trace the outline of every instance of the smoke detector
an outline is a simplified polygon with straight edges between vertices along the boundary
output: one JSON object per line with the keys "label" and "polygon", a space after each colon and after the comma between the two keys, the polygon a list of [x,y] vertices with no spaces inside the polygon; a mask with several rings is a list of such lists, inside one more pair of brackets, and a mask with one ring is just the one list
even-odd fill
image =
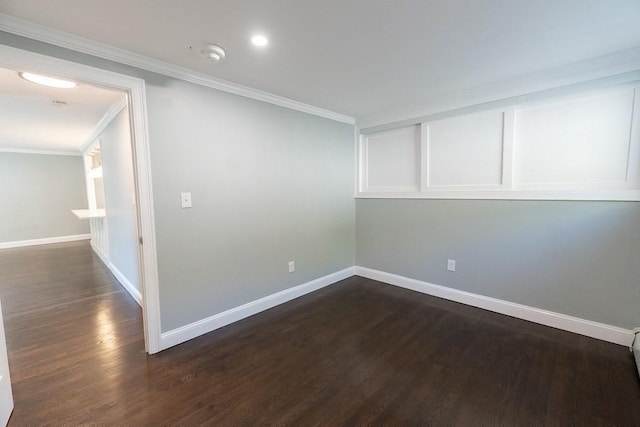
{"label": "smoke detector", "polygon": [[225,58],[225,50],[221,47],[217,45],[213,44],[207,44],[201,49],[201,53],[204,57],[213,61],[219,62]]}
{"label": "smoke detector", "polygon": [[52,99],[51,104],[57,107],[67,107],[68,105],[68,103],[64,101],[58,100],[53,100]]}

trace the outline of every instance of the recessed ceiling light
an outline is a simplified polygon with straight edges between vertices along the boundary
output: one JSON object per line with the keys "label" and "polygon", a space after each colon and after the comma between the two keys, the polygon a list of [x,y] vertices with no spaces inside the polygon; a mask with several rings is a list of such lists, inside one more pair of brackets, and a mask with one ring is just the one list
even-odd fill
{"label": "recessed ceiling light", "polygon": [[226,54],[224,49],[218,45],[212,44],[208,44],[201,50],[201,54],[206,58],[215,61],[220,61],[225,58]]}
{"label": "recessed ceiling light", "polygon": [[256,35],[251,38],[251,41],[255,46],[262,47],[266,46],[269,42],[269,40],[263,35]]}
{"label": "recessed ceiling light", "polygon": [[31,82],[42,85],[50,87],[59,88],[63,88],[67,89],[76,87],[76,83],[72,81],[64,80],[55,78],[32,73],[28,72],[18,72],[19,76],[24,79]]}

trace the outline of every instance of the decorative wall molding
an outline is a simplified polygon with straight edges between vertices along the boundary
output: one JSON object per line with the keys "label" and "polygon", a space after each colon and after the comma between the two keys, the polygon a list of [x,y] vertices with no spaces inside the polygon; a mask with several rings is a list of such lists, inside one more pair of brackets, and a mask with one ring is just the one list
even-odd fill
{"label": "decorative wall molding", "polygon": [[639,201],[640,196],[640,132],[637,125],[640,121],[640,83],[633,82],[525,102],[389,129],[361,134],[358,147],[359,175],[356,197],[393,198],[556,200]]}
{"label": "decorative wall molding", "polygon": [[86,141],[79,149],[81,155],[86,153],[87,149],[93,145],[96,140],[104,131],[115,118],[127,105],[127,98],[124,94],[114,103],[110,107],[100,120],[92,132],[90,137]]}
{"label": "decorative wall molding", "polygon": [[48,244],[69,242],[83,240],[89,240],[92,236],[89,234],[81,234],[79,235],[72,235],[53,237],[18,241],[4,242],[0,242],[0,249],[14,248],[31,246]]}
{"label": "decorative wall molding", "polygon": [[289,289],[273,294],[192,323],[161,334],[161,349],[166,349],[217,329],[276,306],[355,275],[355,270],[353,266],[342,270]]}
{"label": "decorative wall molding", "polygon": [[568,190],[548,191],[504,190],[486,190],[482,191],[466,190],[432,190],[429,192],[395,193],[387,192],[361,192],[354,194],[357,199],[440,199],[495,200],[545,200],[568,201],[574,200],[579,201],[640,201],[640,190],[627,189],[625,190],[592,190],[572,191]]}
{"label": "decorative wall molding", "polygon": [[363,267],[356,266],[355,274],[364,277],[407,289],[476,307],[517,318],[590,337],[621,345],[630,346],[633,339],[633,332],[629,330],[554,312],[497,299],[434,284],[398,275]]}
{"label": "decorative wall molding", "polygon": [[82,154],[81,152],[71,151],[64,151],[42,150],[23,149],[13,148],[0,148],[0,153],[12,153],[25,154],[48,155],[71,156],[81,156]]}
{"label": "decorative wall molding", "polygon": [[5,14],[0,14],[0,30],[61,47],[84,53],[105,59],[161,74],[178,79],[264,102],[349,124],[355,124],[355,118],[317,107],[214,77],[142,55],[46,27]]}

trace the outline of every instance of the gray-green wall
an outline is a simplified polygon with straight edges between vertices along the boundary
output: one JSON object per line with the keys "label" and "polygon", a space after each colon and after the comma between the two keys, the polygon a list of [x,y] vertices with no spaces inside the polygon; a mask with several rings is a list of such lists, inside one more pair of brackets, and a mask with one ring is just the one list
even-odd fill
{"label": "gray-green wall", "polygon": [[87,221],[81,221],[71,213],[71,209],[86,209],[87,205],[83,160],[80,156],[49,155],[0,152],[0,243],[85,234],[89,233]]}
{"label": "gray-green wall", "polygon": [[[356,204],[357,244],[357,265],[400,275],[423,281],[629,329],[640,324],[640,203],[628,202],[445,200],[397,200],[359,199]],[[447,259],[456,259],[456,272],[446,271]]]}
{"label": "gray-green wall", "polygon": [[[162,331],[167,331],[354,265],[355,257],[354,147],[352,126],[229,94],[5,33],[0,32],[0,43],[142,78],[146,85],[159,270],[159,284]],[[179,192],[192,192],[193,208],[181,210]],[[295,259],[297,272],[288,274],[287,262]]]}
{"label": "gray-green wall", "polygon": [[138,241],[136,208],[134,204],[134,198],[135,190],[129,109],[125,107],[111,122],[99,137],[101,150],[104,195],[106,208],[109,260],[136,289],[140,290],[138,275]]}
{"label": "gray-green wall", "polygon": [[[417,200],[357,200],[357,261],[355,257],[353,181],[354,156],[352,127],[199,86],[0,32],[1,43],[146,79],[158,250],[162,328],[163,332],[355,264],[471,292],[627,328],[640,325],[640,262],[640,212],[638,203],[592,202]],[[183,190],[193,193],[193,209],[180,210],[179,195]],[[445,270],[447,258],[457,259],[457,272],[450,273]],[[286,262],[295,259],[297,272],[286,273]]]}
{"label": "gray-green wall", "polygon": [[[149,105],[157,237],[163,311],[163,330],[185,324],[354,265],[353,127],[210,89],[173,80],[152,90]],[[193,209],[180,209],[179,192],[192,192]],[[296,273],[288,274],[288,263],[295,259]],[[165,315],[169,301],[175,314],[169,320]]]}

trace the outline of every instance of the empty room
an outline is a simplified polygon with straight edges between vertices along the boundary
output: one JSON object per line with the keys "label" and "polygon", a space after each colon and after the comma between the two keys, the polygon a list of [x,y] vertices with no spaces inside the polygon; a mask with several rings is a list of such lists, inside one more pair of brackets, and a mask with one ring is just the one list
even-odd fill
{"label": "empty room", "polygon": [[[157,425],[634,425],[640,424],[640,209],[640,3],[634,0],[281,1],[157,1],[5,0],[0,3],[0,189],[0,306],[0,423],[19,426],[52,424]],[[45,128],[37,137],[38,123],[57,116],[78,124],[78,104],[98,102],[102,93],[108,98],[88,125]],[[33,193],[22,190],[38,177]]]}

